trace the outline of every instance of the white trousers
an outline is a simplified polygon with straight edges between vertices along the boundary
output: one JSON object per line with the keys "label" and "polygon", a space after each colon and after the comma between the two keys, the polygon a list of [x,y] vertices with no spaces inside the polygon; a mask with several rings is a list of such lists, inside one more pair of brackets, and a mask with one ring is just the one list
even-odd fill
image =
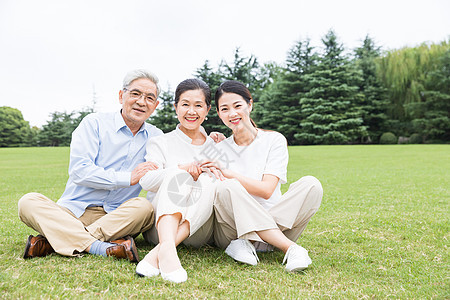
{"label": "white trousers", "polygon": [[217,183],[215,200],[214,205],[215,219],[214,230],[214,240],[217,246],[222,248],[226,248],[232,240],[239,238],[262,242],[262,241],[255,231],[259,231],[278,228],[284,233],[286,237],[295,242],[304,230],[312,216],[316,213],[320,205],[323,194],[322,186],[319,180],[312,176],[305,176],[290,185],[288,191],[282,195],[280,201],[271,208],[267,210],[252,197],[236,179],[222,181]]}
{"label": "white trousers", "polygon": [[176,169],[167,173],[152,202],[155,213],[155,226],[148,231],[143,233],[144,238],[151,243],[158,244],[157,224],[161,216],[180,213],[182,217],[180,221],[180,225],[185,221],[189,222],[190,228],[190,235],[183,243],[190,246],[200,247],[208,242],[212,239],[213,229],[213,204],[215,193],[215,180],[204,173],[200,175],[197,181],[194,181],[191,175],[185,171],[180,169]]}

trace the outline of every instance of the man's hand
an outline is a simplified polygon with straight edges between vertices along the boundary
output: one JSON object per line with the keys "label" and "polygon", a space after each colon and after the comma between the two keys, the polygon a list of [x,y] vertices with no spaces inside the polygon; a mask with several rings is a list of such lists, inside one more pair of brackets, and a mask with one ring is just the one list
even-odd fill
{"label": "man's hand", "polygon": [[211,132],[209,136],[210,137],[214,140],[214,142],[218,143],[226,139],[226,138],[222,133],[218,132]]}
{"label": "man's hand", "polygon": [[151,162],[143,162],[145,163],[141,163],[132,171],[131,176],[130,185],[134,185],[138,183],[141,178],[149,171],[158,169],[158,167],[155,163]]}

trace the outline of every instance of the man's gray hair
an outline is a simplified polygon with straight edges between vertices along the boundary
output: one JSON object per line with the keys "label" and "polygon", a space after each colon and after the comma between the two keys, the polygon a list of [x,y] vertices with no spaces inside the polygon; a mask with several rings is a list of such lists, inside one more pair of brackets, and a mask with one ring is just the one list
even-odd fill
{"label": "man's gray hair", "polygon": [[157,76],[151,72],[144,69],[136,69],[138,70],[133,70],[127,73],[123,81],[123,89],[125,89],[135,80],[139,79],[144,78],[149,80],[155,84],[157,88],[157,97],[159,96],[160,92],[160,88],[159,83],[158,85],[159,80]]}

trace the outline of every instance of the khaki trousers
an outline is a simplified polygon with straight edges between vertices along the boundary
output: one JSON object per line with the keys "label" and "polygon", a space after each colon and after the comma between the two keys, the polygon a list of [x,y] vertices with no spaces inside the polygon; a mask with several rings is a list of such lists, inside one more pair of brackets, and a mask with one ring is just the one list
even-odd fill
{"label": "khaki trousers", "polygon": [[146,199],[141,197],[133,198],[125,202],[116,209],[110,213],[106,213],[102,207],[87,207],[84,214],[80,218],[76,218],[74,214],[68,209],[57,204],[42,194],[36,193],[30,193],[23,196],[18,203],[18,210],[20,219],[28,226],[45,236],[55,251],[60,254],[66,256],[75,256],[82,252],[96,240],[105,241],[111,241],[129,235],[136,235],[151,228],[154,220],[152,204]]}
{"label": "khaki trousers", "polygon": [[156,225],[147,232],[143,233],[144,238],[149,242],[157,245],[159,241],[157,230],[157,225],[161,216],[181,213],[180,225],[185,221],[189,222],[190,233],[188,238],[182,244],[196,247],[200,247],[212,240],[213,228],[213,203],[215,195],[215,180],[205,173],[200,175],[196,182],[191,175],[184,170],[176,169],[171,171],[166,174],[152,202],[156,216],[155,221]]}
{"label": "khaki trousers", "polygon": [[286,237],[295,242],[300,236],[311,218],[317,211],[320,205],[323,194],[323,190],[320,182],[314,176],[305,176],[290,185],[288,191],[283,195],[278,203],[268,210],[264,209],[245,189],[236,179],[222,181],[217,184],[214,206],[215,215],[214,238],[216,245],[222,248],[226,248],[232,240],[239,238],[262,242],[262,241],[255,231],[259,231],[278,228],[284,233]]}

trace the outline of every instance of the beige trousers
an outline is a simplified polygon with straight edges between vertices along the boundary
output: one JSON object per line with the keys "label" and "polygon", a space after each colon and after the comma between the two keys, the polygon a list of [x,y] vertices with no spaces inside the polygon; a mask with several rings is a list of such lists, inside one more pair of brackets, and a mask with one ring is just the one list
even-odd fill
{"label": "beige trousers", "polygon": [[180,224],[186,221],[189,223],[190,232],[189,237],[182,244],[198,247],[206,244],[212,239],[213,229],[213,203],[215,195],[215,180],[203,172],[195,182],[191,175],[184,170],[176,169],[166,174],[152,202],[156,216],[155,226],[151,228],[148,232],[143,233],[144,238],[151,243],[158,244],[159,240],[157,230],[157,225],[161,216],[179,213],[181,214]]}
{"label": "beige trousers", "polygon": [[236,179],[222,181],[217,184],[214,206],[215,217],[214,238],[216,245],[222,248],[226,248],[232,240],[239,238],[262,242],[262,241],[255,231],[259,231],[278,228],[284,233],[286,237],[295,242],[300,236],[311,218],[317,211],[320,205],[323,194],[323,190],[320,182],[314,176],[305,176],[290,185],[288,191],[283,195],[278,203],[268,210],[264,209],[245,189]]}
{"label": "beige trousers", "polygon": [[154,220],[153,213],[153,208],[151,204],[147,199],[140,197],[133,198],[125,202],[116,209],[110,213],[106,213],[102,207],[87,207],[84,214],[80,218],[76,218],[74,214],[68,209],[57,204],[53,201],[41,194],[37,193],[28,193],[21,198],[18,203],[18,210],[20,219],[28,226],[45,236],[55,251],[61,255],[70,256],[74,256],[82,252],[96,240],[105,241],[109,241],[117,239],[127,235],[136,235],[151,228]]}

